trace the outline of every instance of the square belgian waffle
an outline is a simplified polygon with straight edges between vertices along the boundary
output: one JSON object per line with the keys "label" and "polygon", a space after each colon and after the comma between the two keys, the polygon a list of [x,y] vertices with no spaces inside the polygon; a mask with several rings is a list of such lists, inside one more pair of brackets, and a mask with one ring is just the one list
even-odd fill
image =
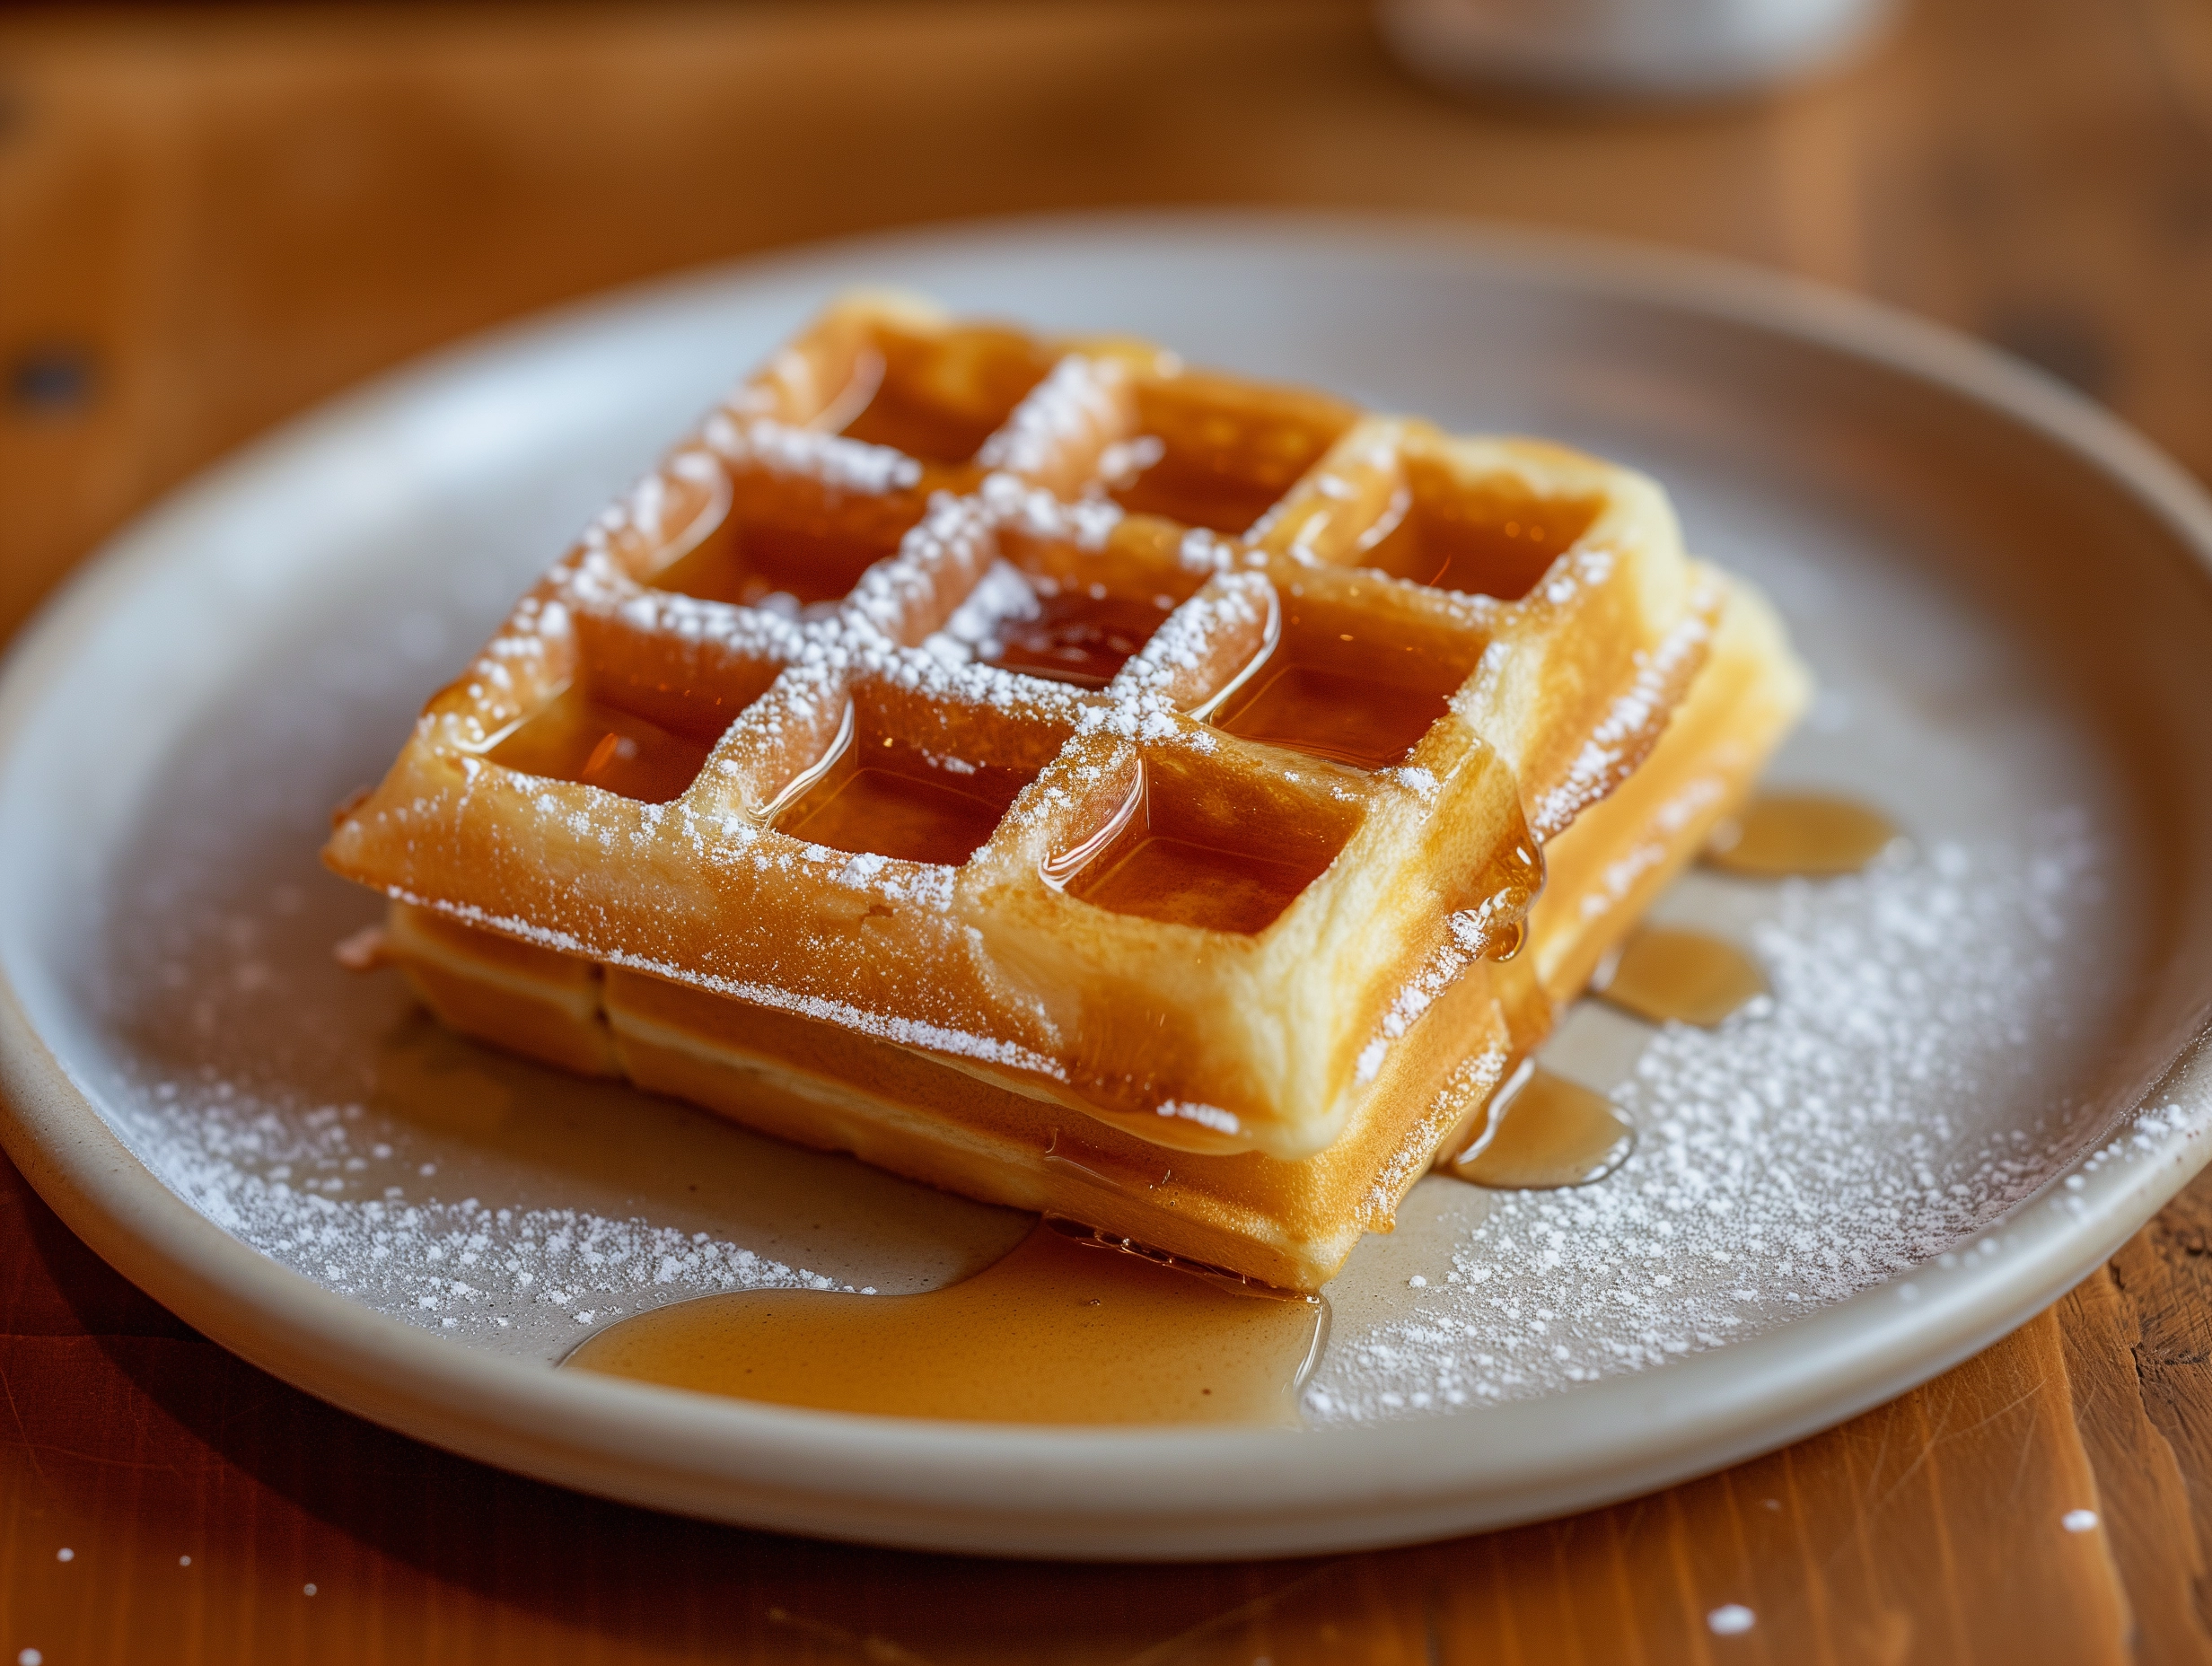
{"label": "square belgian waffle", "polygon": [[452,1026],[574,1068],[621,1074],[762,1127],[993,1200],[1052,1212],[1277,1285],[1313,1287],[1391,1214],[1444,1137],[1469,1118],[1750,780],[1804,699],[1804,679],[1757,597],[1686,557],[1664,495],[1645,478],[1547,443],[1453,437],[1315,394],[1191,371],[1160,348],[1119,338],[1046,342],[889,294],[843,300],[739,389],[534,586],[464,676],[432,698],[383,785],[340,814],[328,862],[395,900],[387,951]]}

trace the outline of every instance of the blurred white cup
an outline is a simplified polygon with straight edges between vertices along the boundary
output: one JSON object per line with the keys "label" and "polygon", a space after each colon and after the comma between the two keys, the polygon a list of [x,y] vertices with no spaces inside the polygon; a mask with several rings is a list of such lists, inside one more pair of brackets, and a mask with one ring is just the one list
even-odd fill
{"label": "blurred white cup", "polygon": [[1380,0],[1379,16],[1384,36],[1401,60],[1427,79],[1454,87],[1517,86],[1584,94],[1692,97],[1744,90],[1803,75],[1861,50],[1893,13],[1895,0]]}

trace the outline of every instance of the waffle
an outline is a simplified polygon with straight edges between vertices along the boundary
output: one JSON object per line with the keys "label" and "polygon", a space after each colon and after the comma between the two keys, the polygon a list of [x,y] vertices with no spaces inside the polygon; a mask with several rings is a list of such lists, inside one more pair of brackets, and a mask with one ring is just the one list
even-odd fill
{"label": "waffle", "polygon": [[1279,1285],[1316,1288],[1396,1204],[1751,780],[1807,692],[1776,620],[1752,592],[1686,557],[1665,495],[1645,477],[1539,442],[1461,438],[1319,395],[1189,370],[1160,348],[1119,338],[1049,341],[873,293],[840,301],[747,381],[535,585],[463,677],[432,698],[382,785],[339,814],[326,861],[392,899],[387,951],[449,1025],[575,1070],[607,1074],[978,1197],[1057,1214]]}

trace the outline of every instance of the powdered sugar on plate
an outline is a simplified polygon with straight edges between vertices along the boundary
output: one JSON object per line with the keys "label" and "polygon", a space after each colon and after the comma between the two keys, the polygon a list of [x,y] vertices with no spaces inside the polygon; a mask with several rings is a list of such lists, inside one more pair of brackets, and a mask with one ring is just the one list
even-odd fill
{"label": "powdered sugar on plate", "polygon": [[[356,1103],[304,1108],[263,1099],[221,1081],[159,1083],[150,1096],[158,1114],[126,1119],[138,1153],[183,1199],[241,1241],[338,1292],[427,1328],[511,1331],[515,1350],[556,1355],[597,1321],[680,1296],[760,1288],[855,1289],[851,1285],[791,1267],[713,1235],[573,1208],[495,1207],[472,1196],[449,1199],[434,1185],[391,1184],[367,1197],[358,1179],[373,1166],[380,1179],[393,1170],[395,1130]],[[418,1182],[434,1181],[436,1163],[416,1164]]]}
{"label": "powdered sugar on plate", "polygon": [[[1558,1191],[1488,1194],[1439,1177],[1425,1180],[1381,1267],[1347,1271],[1359,1286],[1392,1285],[1386,1315],[1338,1329],[1305,1399],[1309,1417],[1325,1424],[1532,1398],[1744,1338],[1947,1251],[2055,1177],[2093,1109],[2073,1099],[2064,1062],[2076,1036],[2102,1022],[2113,995],[2080,976],[2101,914],[2103,855],[2077,814],[2039,817],[2016,843],[1942,844],[1849,879],[1768,887],[1693,875],[1671,914],[1764,913],[1737,928],[1768,968],[1775,992],[1711,1032],[1676,1023],[1655,1030],[1626,1080],[1605,1083],[1640,1130],[1637,1149],[1619,1171],[1594,1186]],[[1580,1015],[1560,1039],[1582,1067],[1641,1026],[1611,1013]],[[1977,1101],[2041,1095],[2041,1117],[1997,1129],[1974,1114]]]}

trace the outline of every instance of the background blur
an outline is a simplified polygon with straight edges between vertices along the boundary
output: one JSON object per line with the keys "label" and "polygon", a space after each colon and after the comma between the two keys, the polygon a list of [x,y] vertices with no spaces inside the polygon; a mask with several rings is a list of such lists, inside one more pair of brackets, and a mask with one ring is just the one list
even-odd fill
{"label": "background blur", "polygon": [[1723,253],[1865,292],[1986,336],[2120,408],[2199,473],[2212,467],[2212,6],[2204,0],[1919,0],[1872,57],[1797,89],[1688,109],[1460,99],[1420,84],[1391,60],[1361,0],[816,0],[816,4],[371,5],[30,9],[0,19],[0,629],[4,637],[67,565],[154,495],[269,424],[393,362],[517,314],[630,279],[815,237],[946,217],[1128,203],[1246,203],[1382,206],[1602,231]]}

